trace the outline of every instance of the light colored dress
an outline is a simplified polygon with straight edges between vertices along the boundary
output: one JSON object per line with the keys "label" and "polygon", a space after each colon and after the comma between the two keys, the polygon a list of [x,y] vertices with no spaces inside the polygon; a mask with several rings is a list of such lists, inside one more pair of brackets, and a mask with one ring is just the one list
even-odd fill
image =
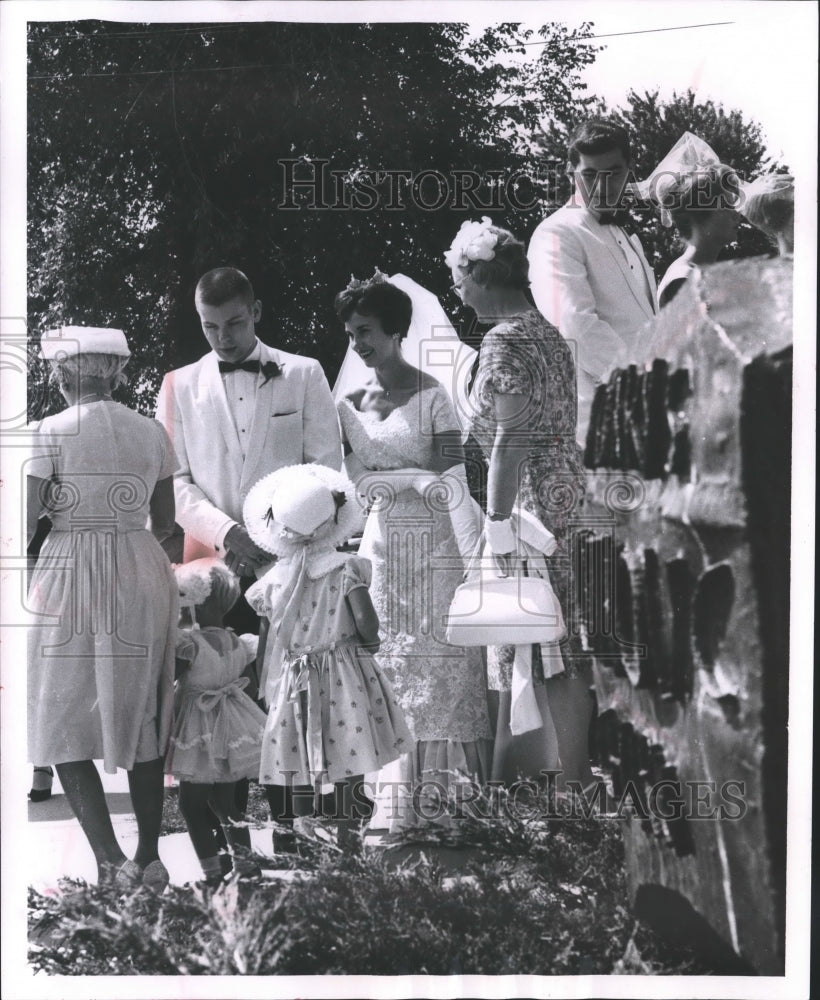
{"label": "light colored dress", "polygon": [[[675,283],[685,282],[697,269],[697,265],[682,257],[674,260],[665,273],[658,287],[658,300],[661,308],[668,304],[677,293],[681,286]],[[670,295],[669,287],[676,284]]]}
{"label": "light colored dress", "polygon": [[[317,780],[333,782],[371,772],[398,758],[411,743],[411,737],[390,685],[372,654],[363,648],[346,598],[354,589],[370,585],[370,564],[358,555],[331,556],[332,568],[320,567],[313,577],[309,567],[291,637],[282,639],[287,649],[276,692],[271,701],[263,740],[259,779],[262,784],[289,784],[310,784]],[[270,618],[272,607],[288,576],[284,559],[249,589],[245,597],[257,613]],[[280,622],[271,621],[269,649]]]}
{"label": "light colored dress", "polygon": [[258,778],[262,738],[267,716],[244,691],[249,679],[241,676],[245,668],[255,657],[258,636],[237,637],[230,628],[197,627],[180,631],[176,654],[178,659],[188,661],[191,665],[182,671],[177,681],[175,701],[175,718],[165,770],[178,779],[200,784],[231,783],[243,778]]}
{"label": "light colored dress", "polygon": [[[445,642],[445,620],[455,588],[460,584],[464,570],[447,509],[426,502],[414,489],[392,490],[386,477],[385,499],[377,501],[369,513],[359,552],[370,559],[374,570],[370,593],[380,621],[382,644],[377,657],[391,683],[410,726],[416,744],[411,758],[405,759],[401,779],[416,784],[427,774],[445,775],[460,772],[481,781],[489,777],[491,748],[484,669],[479,650],[452,646]],[[359,412],[348,398],[338,402],[343,434],[356,457],[367,469],[386,470],[433,467],[433,435],[460,429],[450,398],[440,384],[421,390],[382,419],[377,413]]]}
{"label": "light colored dress", "polygon": [[[576,676],[580,668],[590,665],[571,615],[574,604],[570,599],[573,568],[570,561],[573,520],[577,519],[586,487],[580,450],[576,442],[576,380],[571,348],[556,329],[534,309],[499,324],[486,333],[480,350],[478,371],[470,397],[472,415],[470,429],[489,463],[498,426],[495,411],[494,394],[516,394],[526,397],[528,403],[522,408],[519,432],[527,443],[528,455],[521,469],[517,502],[540,521],[556,537],[557,549],[547,561],[552,587],[561,605],[570,636],[560,646],[566,676]],[[488,648],[488,684],[492,690],[510,690],[515,646],[501,646]]]}
{"label": "light colored dress", "polygon": [[170,734],[178,608],[177,584],[164,551],[146,526],[155,483],[172,475],[176,461],[169,438],[160,424],[112,401],[100,401],[72,407],[39,423],[36,455],[26,471],[52,485],[44,510],[54,525],[42,548],[29,587],[29,606],[35,617],[29,631],[28,682],[29,759],[35,763],[60,763],[101,758],[108,773],[165,755]]}

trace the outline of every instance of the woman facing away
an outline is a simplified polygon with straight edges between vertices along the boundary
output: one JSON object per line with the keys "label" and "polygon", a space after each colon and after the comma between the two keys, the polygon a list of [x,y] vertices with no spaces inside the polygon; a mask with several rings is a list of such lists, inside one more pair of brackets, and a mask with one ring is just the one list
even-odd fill
{"label": "woman facing away", "polygon": [[[515,506],[535,516],[554,536],[558,548],[549,560],[550,579],[569,627],[569,637],[561,643],[558,657],[553,647],[536,645],[533,650],[533,675],[543,725],[538,734],[540,744],[531,754],[530,777],[546,766],[555,766],[550,720],[554,726],[560,763],[559,790],[567,780],[579,781],[584,789],[593,782],[588,749],[588,730],[592,711],[590,662],[570,621],[572,522],[584,493],[584,477],[576,436],[577,408],[575,370],[571,350],[560,334],[527,299],[528,263],[523,244],[509,232],[484,220],[464,223],[445,258],[452,271],[453,289],[476,314],[480,324],[492,326],[483,336],[477,373],[470,396],[472,416],[470,431],[481,446],[488,463],[487,508],[483,536],[494,555],[504,557],[517,548],[511,518]],[[490,689],[499,692],[492,778],[503,779],[513,739],[510,723],[512,677],[516,646],[501,646],[488,649],[488,680]]]}
{"label": "woman facing away", "polygon": [[788,257],[794,255],[794,178],[787,174],[770,173],[763,175],[744,187],[743,192],[743,204],[740,211],[752,225],[768,236],[776,245],[779,256]]}
{"label": "woman facing away", "polygon": [[742,219],[735,207],[739,200],[739,181],[733,169],[723,164],[711,164],[682,174],[676,182],[665,187],[660,203],[662,221],[675,226],[687,245],[683,253],[668,268],[658,287],[659,306],[664,307],[671,301],[695,269],[716,262],[722,249],[735,238]]}
{"label": "woman facing away", "polygon": [[[444,637],[445,617],[464,570],[454,524],[460,516],[470,519],[460,429],[449,395],[437,380],[410,364],[402,354],[402,342],[411,324],[413,305],[409,296],[378,273],[369,281],[354,281],[336,297],[335,309],[345,325],[350,345],[373,374],[365,383],[338,400],[348,475],[372,503],[359,552],[372,562],[371,596],[381,625],[381,649],[377,655],[410,728],[415,747],[401,759],[400,787],[427,790],[434,796],[450,786],[454,773],[482,783],[490,776],[491,743],[481,651],[448,645]],[[443,475],[447,481],[444,490],[464,496],[436,497],[435,482]],[[415,825],[412,810],[404,810],[404,819],[390,826]],[[435,806],[420,818],[435,818]],[[462,526],[465,535],[470,535],[470,525]]]}
{"label": "woman facing away", "polygon": [[[42,337],[41,348],[69,408],[40,422],[34,456],[28,467],[28,530],[32,536],[39,516],[46,513],[53,525],[32,575],[28,600],[35,619],[29,630],[28,685],[29,760],[54,762],[65,794],[94,852],[100,879],[128,888],[141,883],[159,891],[168,884],[168,874],[157,853],[163,802],[163,761],[171,726],[178,598],[172,569],[159,541],[169,536],[174,526],[173,447],[161,425],[113,401],[111,393],[124,379],[121,372],[130,354],[122,331],[65,326]],[[126,768],[140,838],[133,861],[127,859],[116,840],[99,773],[93,761],[100,759],[109,774]]]}

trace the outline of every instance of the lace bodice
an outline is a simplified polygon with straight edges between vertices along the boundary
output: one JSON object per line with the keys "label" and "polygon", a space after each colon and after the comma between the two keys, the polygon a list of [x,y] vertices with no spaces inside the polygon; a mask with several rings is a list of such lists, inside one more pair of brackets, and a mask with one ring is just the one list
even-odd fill
{"label": "lace bodice", "polygon": [[408,402],[395,408],[383,420],[376,412],[359,412],[347,398],[338,402],[343,433],[353,452],[367,469],[390,470],[410,467],[430,468],[433,460],[433,434],[460,429],[449,397],[442,386],[436,385],[417,392]]}
{"label": "lace bodice", "polygon": [[[381,649],[376,658],[395,693],[415,741],[442,740],[468,743],[490,737],[481,654],[446,644],[443,627],[451,598],[463,572],[449,513],[429,504],[411,487],[399,491],[393,502],[373,504],[358,553],[371,561],[373,572],[370,594],[380,622]],[[367,469],[383,471],[406,468],[432,468],[435,434],[460,430],[451,400],[441,385],[422,390],[382,419],[378,413],[360,413],[347,399],[338,403],[343,432],[355,456]]]}

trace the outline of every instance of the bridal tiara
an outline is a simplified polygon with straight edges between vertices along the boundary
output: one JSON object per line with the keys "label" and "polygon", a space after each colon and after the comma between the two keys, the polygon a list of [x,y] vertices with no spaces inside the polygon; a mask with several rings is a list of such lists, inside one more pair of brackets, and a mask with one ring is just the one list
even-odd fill
{"label": "bridal tiara", "polygon": [[389,278],[377,267],[374,271],[373,276],[369,279],[362,280],[357,278],[351,274],[351,278],[344,290],[346,292],[353,292],[372,285],[380,283],[389,283]]}

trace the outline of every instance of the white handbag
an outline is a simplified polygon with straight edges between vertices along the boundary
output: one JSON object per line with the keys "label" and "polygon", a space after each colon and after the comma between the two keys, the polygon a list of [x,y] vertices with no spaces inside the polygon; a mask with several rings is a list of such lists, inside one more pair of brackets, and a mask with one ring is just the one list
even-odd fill
{"label": "white handbag", "polygon": [[561,608],[547,576],[528,574],[527,560],[521,560],[522,572],[500,578],[493,557],[474,558],[463,582],[455,591],[446,620],[446,639],[449,644],[464,646],[478,646],[510,644],[557,643],[566,636],[566,628]]}

